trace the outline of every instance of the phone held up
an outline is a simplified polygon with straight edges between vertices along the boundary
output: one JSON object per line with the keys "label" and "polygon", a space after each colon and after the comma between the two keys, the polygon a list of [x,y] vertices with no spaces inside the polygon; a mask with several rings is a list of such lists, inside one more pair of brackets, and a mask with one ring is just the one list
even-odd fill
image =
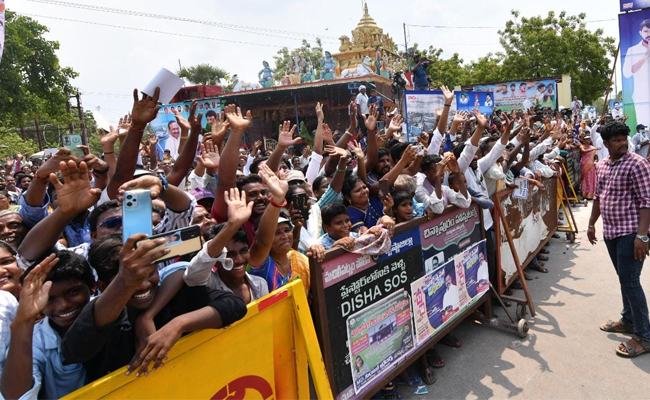
{"label": "phone held up", "polygon": [[77,148],[77,146],[82,145],[82,140],[81,135],[75,134],[63,134],[62,137],[63,147],[69,150],[73,156],[80,158],[84,156],[83,150]]}
{"label": "phone held up", "polygon": [[123,239],[123,243],[132,235],[140,233],[144,233],[151,237],[152,233],[152,209],[151,194],[150,190],[133,190],[124,192],[124,198],[122,202],[122,223],[123,227],[122,231]]}
{"label": "phone held up", "polygon": [[[165,232],[143,240],[162,238],[165,238],[165,243],[151,250],[150,252],[156,251],[162,248],[166,248],[170,250],[170,252],[155,260],[154,263],[160,263],[171,259],[200,251],[202,247],[202,239],[199,225],[195,225],[169,232]],[[142,246],[143,241],[136,242],[136,247]]]}

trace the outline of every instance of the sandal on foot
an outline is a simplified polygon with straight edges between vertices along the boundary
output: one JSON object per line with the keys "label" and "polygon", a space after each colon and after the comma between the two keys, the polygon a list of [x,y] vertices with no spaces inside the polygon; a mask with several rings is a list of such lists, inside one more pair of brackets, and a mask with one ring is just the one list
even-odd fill
{"label": "sandal on foot", "polygon": [[555,233],[551,236],[554,238],[559,239],[560,237],[561,236],[557,233]]}
{"label": "sandal on foot", "polygon": [[533,278],[531,275],[524,271],[524,278],[529,281],[534,279]]}
{"label": "sandal on foot", "polygon": [[612,321],[608,321],[607,323],[600,326],[600,330],[605,332],[618,333],[629,334],[633,334],[633,327],[629,324],[625,323],[622,319],[616,322]]}
{"label": "sandal on foot", "polygon": [[540,261],[549,261],[549,258],[546,256],[542,255],[538,255],[537,258]]}
{"label": "sandal on foot", "polygon": [[520,281],[518,280],[514,282],[513,283],[510,287],[511,288],[515,290],[523,290],[523,287]]}
{"label": "sandal on foot", "polygon": [[440,343],[449,347],[456,348],[460,348],[463,344],[461,340],[453,335],[451,334],[446,334],[440,341]]}
{"label": "sandal on foot", "polygon": [[549,270],[539,263],[537,264],[531,264],[529,268],[542,273],[548,273],[549,271]]}
{"label": "sandal on foot", "polygon": [[431,367],[427,366],[420,365],[420,372],[422,379],[426,385],[433,385],[437,381],[437,377],[434,370]]}
{"label": "sandal on foot", "polygon": [[538,252],[541,254],[548,254],[550,253],[549,250],[548,250],[544,248],[543,248]]}
{"label": "sandal on foot", "polygon": [[[643,339],[635,335],[631,339],[626,342],[621,343],[616,349],[616,353],[620,356],[629,358],[633,358],[650,352],[650,339]],[[638,344],[642,348],[637,351],[633,346],[634,343]]]}
{"label": "sandal on foot", "polygon": [[432,348],[431,350],[427,351],[426,356],[427,361],[429,365],[430,366],[434,368],[443,368],[446,364],[445,360],[438,354],[436,350]]}
{"label": "sandal on foot", "polygon": [[549,247],[550,246],[550,242],[546,242],[544,246],[545,247]]}

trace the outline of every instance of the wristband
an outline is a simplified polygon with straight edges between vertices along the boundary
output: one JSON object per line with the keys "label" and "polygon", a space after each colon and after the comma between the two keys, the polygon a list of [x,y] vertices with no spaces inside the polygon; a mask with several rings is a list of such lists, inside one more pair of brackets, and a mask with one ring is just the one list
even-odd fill
{"label": "wristband", "polygon": [[100,171],[96,170],[93,170],[93,174],[96,175],[102,175],[108,172],[109,168],[107,168],[105,169]]}
{"label": "wristband", "polygon": [[106,155],[110,154],[114,154],[114,151],[109,151],[111,152],[105,152],[102,154]]}
{"label": "wristband", "polygon": [[158,176],[161,181],[162,187],[160,195],[162,195],[165,193],[169,186],[169,184],[164,175],[162,174],[158,174]]}
{"label": "wristband", "polygon": [[444,104],[444,107],[451,107],[451,104]]}
{"label": "wristband", "polygon": [[282,208],[286,206],[287,204],[287,202],[286,197],[284,200],[282,204],[277,204],[272,197],[270,200],[270,204],[275,207],[278,208]]}
{"label": "wristband", "polygon": [[589,225],[588,228],[594,228],[595,230],[595,226],[593,225]]}
{"label": "wristband", "polygon": [[130,126],[130,128],[128,129],[138,132],[143,133],[146,127],[146,125],[144,128],[140,129],[133,127],[135,126]]}
{"label": "wristband", "polygon": [[337,165],[337,171],[342,172],[348,171],[347,170],[347,168],[346,167],[342,168],[339,168]]}

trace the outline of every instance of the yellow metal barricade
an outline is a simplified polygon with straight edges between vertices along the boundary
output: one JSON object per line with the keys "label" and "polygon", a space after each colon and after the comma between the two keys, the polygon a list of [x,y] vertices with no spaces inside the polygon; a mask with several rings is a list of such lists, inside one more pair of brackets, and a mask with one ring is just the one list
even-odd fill
{"label": "yellow metal barricade", "polygon": [[301,399],[310,398],[308,366],[319,399],[331,399],[332,395],[302,282],[297,280],[249,305],[246,317],[233,325],[224,329],[199,331],[182,338],[169,353],[169,362],[146,377],[125,376],[125,367],[70,394],[65,399],[96,399],[100,398],[143,399]]}

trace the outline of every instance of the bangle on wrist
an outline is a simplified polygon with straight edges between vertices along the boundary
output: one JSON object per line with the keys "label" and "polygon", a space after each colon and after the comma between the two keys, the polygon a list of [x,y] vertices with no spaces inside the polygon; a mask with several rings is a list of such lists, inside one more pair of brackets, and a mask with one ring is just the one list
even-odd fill
{"label": "bangle on wrist", "polygon": [[451,107],[451,104],[444,104],[444,107]]}
{"label": "bangle on wrist", "polygon": [[595,226],[593,225],[588,225],[588,228],[595,228]]}
{"label": "bangle on wrist", "polygon": [[130,130],[132,130],[138,132],[143,133],[146,127],[146,126],[141,129],[137,128],[133,126],[130,126]]}
{"label": "bangle on wrist", "polygon": [[286,206],[287,205],[287,201],[285,197],[284,201],[280,204],[276,203],[274,199],[272,198],[271,197],[270,204],[273,206],[277,208],[282,208]]}
{"label": "bangle on wrist", "polygon": [[341,168],[337,166],[337,171],[342,172],[346,171],[348,169],[345,167]]}
{"label": "bangle on wrist", "polygon": [[114,154],[114,151],[109,151],[111,152],[105,152],[102,154],[106,155],[110,154]]}
{"label": "bangle on wrist", "polygon": [[95,175],[102,175],[108,172],[109,168],[107,168],[103,170],[93,170],[92,174],[93,173]]}

